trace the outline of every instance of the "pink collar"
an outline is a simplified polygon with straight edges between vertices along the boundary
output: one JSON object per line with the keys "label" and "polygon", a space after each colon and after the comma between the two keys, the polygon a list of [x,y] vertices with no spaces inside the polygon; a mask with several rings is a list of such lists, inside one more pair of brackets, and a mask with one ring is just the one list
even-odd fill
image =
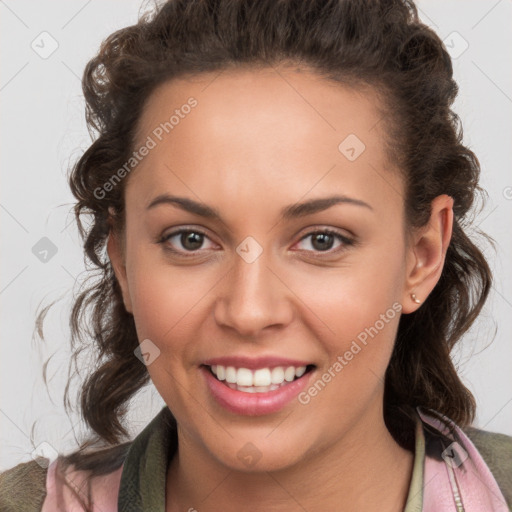
{"label": "pink collar", "polygon": [[[448,437],[452,441],[443,444],[442,459],[438,460],[430,455],[426,449],[425,457],[423,485],[423,505],[422,512],[510,512],[505,499],[496,481],[479,452],[471,441],[462,430],[447,419],[445,423],[421,411],[418,407],[418,412],[423,422]],[[447,426],[448,422],[452,424],[458,439],[450,434]]]}

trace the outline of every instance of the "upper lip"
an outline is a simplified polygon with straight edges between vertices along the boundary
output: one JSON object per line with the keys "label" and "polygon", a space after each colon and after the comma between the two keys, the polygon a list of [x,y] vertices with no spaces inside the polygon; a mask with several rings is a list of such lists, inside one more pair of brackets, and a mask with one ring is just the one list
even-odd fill
{"label": "upper lip", "polygon": [[212,358],[203,362],[203,365],[211,366],[213,365],[230,366],[238,368],[256,369],[260,368],[287,367],[291,366],[298,367],[311,365],[312,363],[294,359],[290,359],[272,355],[259,357],[256,358],[238,355],[240,356],[228,356]]}

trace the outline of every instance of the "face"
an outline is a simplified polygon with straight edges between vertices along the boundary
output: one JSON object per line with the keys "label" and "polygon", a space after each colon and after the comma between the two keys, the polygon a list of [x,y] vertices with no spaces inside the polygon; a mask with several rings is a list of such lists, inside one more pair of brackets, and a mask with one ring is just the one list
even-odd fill
{"label": "face", "polygon": [[109,247],[127,308],[134,315],[139,341],[145,340],[151,359],[148,369],[152,381],[178,421],[182,442],[194,445],[205,457],[232,468],[250,470],[249,457],[256,457],[258,470],[290,467],[361,432],[362,425],[382,424],[383,377],[390,358],[404,299],[410,258],[404,236],[403,181],[385,152],[385,126],[377,97],[369,90],[359,91],[326,81],[305,71],[267,69],[230,71],[171,81],[160,86],[149,98],[139,123],[136,149],[149,148],[128,179],[125,190],[126,229],[121,258]]}

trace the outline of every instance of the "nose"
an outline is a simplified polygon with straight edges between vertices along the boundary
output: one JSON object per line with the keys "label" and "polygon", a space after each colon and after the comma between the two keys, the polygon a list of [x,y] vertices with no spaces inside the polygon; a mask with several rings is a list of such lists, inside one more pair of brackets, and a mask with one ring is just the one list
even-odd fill
{"label": "nose", "polygon": [[264,251],[256,260],[250,263],[237,255],[235,257],[234,265],[223,280],[215,305],[214,316],[219,326],[233,329],[239,337],[255,339],[262,331],[271,327],[278,329],[290,324],[293,316],[292,293],[283,281],[282,277],[270,267]]}

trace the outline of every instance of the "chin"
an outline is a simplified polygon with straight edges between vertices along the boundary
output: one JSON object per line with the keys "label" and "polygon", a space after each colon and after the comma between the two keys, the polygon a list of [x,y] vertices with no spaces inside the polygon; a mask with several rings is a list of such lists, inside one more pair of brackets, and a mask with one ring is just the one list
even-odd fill
{"label": "chin", "polygon": [[210,448],[212,456],[224,466],[234,471],[249,473],[268,472],[285,470],[303,462],[311,447],[305,447],[304,436],[279,435],[267,429],[264,434],[260,433],[252,435],[245,434],[232,438],[226,438],[226,444],[214,443]]}

